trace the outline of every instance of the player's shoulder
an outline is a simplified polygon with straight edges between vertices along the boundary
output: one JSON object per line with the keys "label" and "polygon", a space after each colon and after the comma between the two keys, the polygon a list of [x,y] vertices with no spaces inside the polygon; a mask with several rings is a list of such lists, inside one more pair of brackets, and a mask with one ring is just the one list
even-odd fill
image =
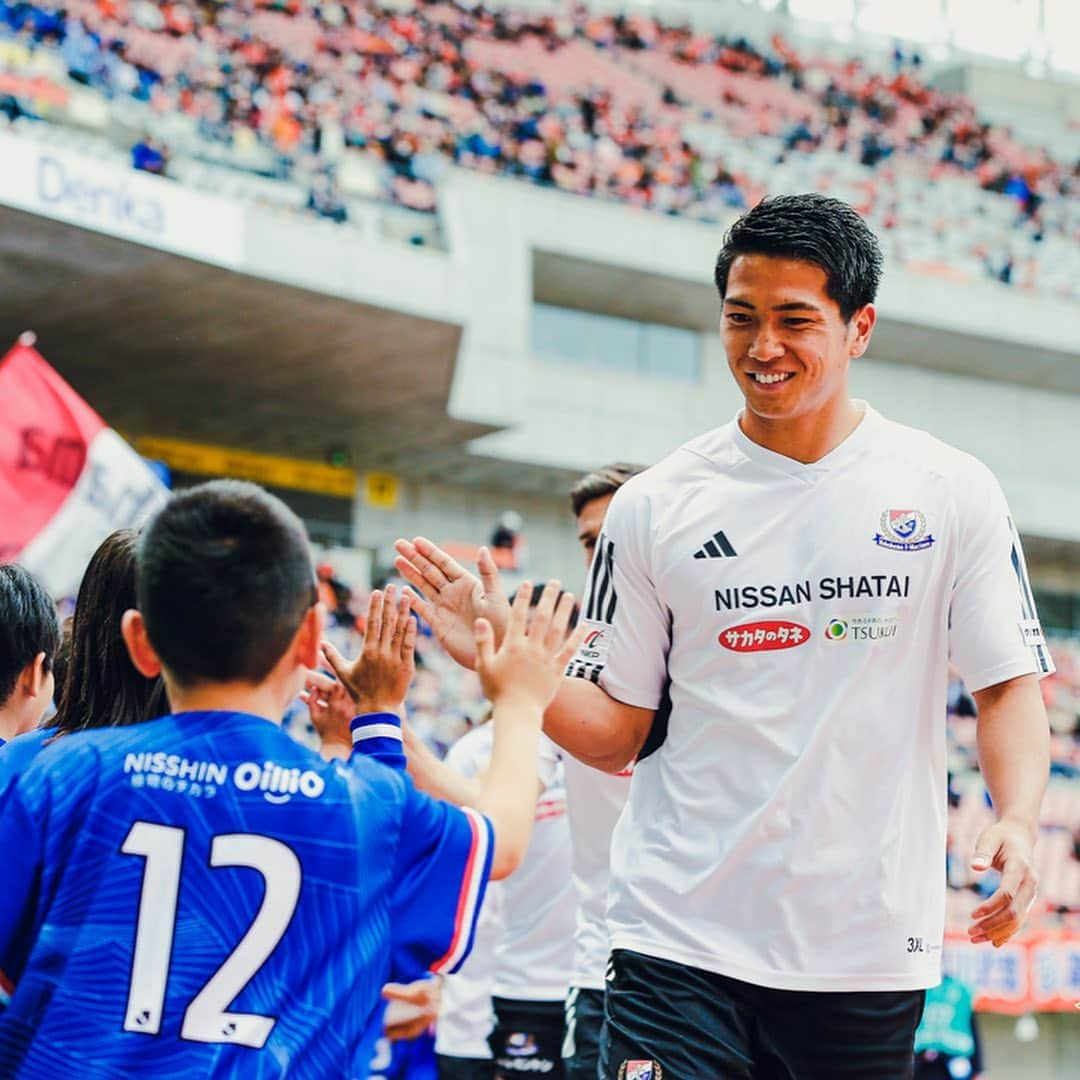
{"label": "player's shoulder", "polygon": [[20,773],[37,756],[49,739],[55,737],[57,733],[54,729],[40,728],[20,735],[0,746],[0,777]]}
{"label": "player's shoulder", "polygon": [[979,486],[995,482],[991,470],[977,457],[950,444],[925,430],[909,426],[875,413],[872,417],[876,427],[873,447],[895,465],[919,471],[938,478],[948,484],[963,488],[973,483]]}
{"label": "player's shoulder", "polygon": [[732,421],[718,428],[712,429],[689,440],[625,483],[617,494],[627,493],[626,497],[639,498],[665,494],[700,479],[711,479],[738,462],[737,446],[732,432],[736,422]]}
{"label": "player's shoulder", "polygon": [[734,426],[732,422],[693,438],[668,454],[656,463],[625,482],[615,494],[609,511],[626,516],[642,516],[652,518],[670,506],[674,496],[702,483],[712,483],[738,465],[739,459],[732,431]]}

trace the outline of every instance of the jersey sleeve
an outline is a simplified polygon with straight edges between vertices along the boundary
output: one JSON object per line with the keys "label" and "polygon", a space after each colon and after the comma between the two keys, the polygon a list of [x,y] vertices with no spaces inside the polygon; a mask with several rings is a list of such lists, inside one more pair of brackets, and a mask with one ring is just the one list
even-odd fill
{"label": "jersey sleeve", "polygon": [[405,772],[406,766],[400,717],[393,713],[372,713],[357,715],[350,723],[354,754],[374,759],[398,771]]}
{"label": "jersey sleeve", "polygon": [[632,483],[617,492],[608,510],[590,570],[583,603],[583,619],[589,630],[581,648],[567,669],[567,676],[591,680],[621,703],[654,710],[661,704],[667,682],[667,659],[671,641],[671,618],[660,599],[651,576],[647,499],[635,492]]}
{"label": "jersey sleeve", "polygon": [[0,985],[9,985],[17,981],[26,962],[31,941],[41,880],[43,844],[39,816],[28,803],[17,781],[10,779],[0,791],[0,851],[4,852],[3,885],[4,900],[0,905]]}
{"label": "jersey sleeve", "polygon": [[1031,672],[1044,676],[1054,671],[1040,625],[1028,577],[1020,540],[999,484],[987,468],[974,460],[970,469],[963,474],[956,491],[958,519],[958,567],[952,591],[949,620],[949,653],[969,691],[976,691]]}
{"label": "jersey sleeve", "polygon": [[395,875],[393,922],[394,953],[392,966],[395,978],[409,980],[427,971],[449,975],[458,969],[472,949],[476,923],[490,875],[494,850],[494,832],[488,819],[472,809],[460,809],[425,795],[408,782]]}

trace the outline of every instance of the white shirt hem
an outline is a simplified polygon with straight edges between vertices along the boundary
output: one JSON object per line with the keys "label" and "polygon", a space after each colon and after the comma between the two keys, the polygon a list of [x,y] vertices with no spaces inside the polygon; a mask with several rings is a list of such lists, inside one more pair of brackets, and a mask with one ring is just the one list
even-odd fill
{"label": "white shirt hem", "polygon": [[802,974],[761,969],[745,968],[709,954],[684,952],[679,949],[638,938],[629,934],[613,934],[612,949],[626,949],[641,953],[647,956],[682,964],[758,986],[772,989],[802,991],[855,991],[859,992],[918,990],[937,986],[941,979],[940,960],[921,974],[917,972],[883,973],[870,976],[863,974]]}
{"label": "white shirt hem", "polygon": [[492,996],[517,1001],[542,1002],[561,1002],[565,1000],[568,990],[567,984],[562,984],[561,988],[551,986],[538,988],[534,985],[515,987],[510,987],[497,984],[492,991]]}
{"label": "white shirt hem", "polygon": [[653,692],[643,691],[629,686],[608,676],[606,670],[601,672],[599,685],[609,696],[620,703],[643,709],[654,710],[659,708],[660,700]]}
{"label": "white shirt hem", "polygon": [[435,1052],[437,1055],[467,1058],[475,1058],[487,1060],[491,1060],[491,1051],[487,1043],[469,1040],[455,1041],[451,1039],[441,1042],[436,1038]]}
{"label": "white shirt hem", "polygon": [[1034,662],[1029,657],[1022,660],[1014,659],[987,670],[976,673],[965,680],[965,686],[970,692],[974,693],[1024,675],[1037,674],[1041,680],[1053,672],[1039,673]]}

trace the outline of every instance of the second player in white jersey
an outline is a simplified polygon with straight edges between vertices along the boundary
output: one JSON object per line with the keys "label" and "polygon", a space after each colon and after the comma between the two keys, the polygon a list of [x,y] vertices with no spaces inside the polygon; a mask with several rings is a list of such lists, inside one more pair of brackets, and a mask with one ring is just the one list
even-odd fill
{"label": "second player in white jersey", "polygon": [[[473,948],[468,959],[458,972],[444,978],[436,1036],[436,1052],[439,1056],[475,1061],[490,1060],[491,1052],[488,1039],[495,1022],[492,999],[496,963],[495,952],[503,932],[503,907],[502,882],[497,882],[488,888],[477,922]],[[447,765],[467,777],[478,777],[486,770],[490,761],[492,741],[490,725],[467,731],[449,750],[445,759]],[[460,1072],[464,1066],[455,1062]]]}
{"label": "second player in white jersey", "polygon": [[567,813],[572,844],[573,880],[578,905],[570,986],[584,989],[603,990],[605,971],[611,948],[606,918],[612,833],[628,798],[632,770],[630,766],[615,774],[607,774],[583,764],[569,755],[564,755]]}

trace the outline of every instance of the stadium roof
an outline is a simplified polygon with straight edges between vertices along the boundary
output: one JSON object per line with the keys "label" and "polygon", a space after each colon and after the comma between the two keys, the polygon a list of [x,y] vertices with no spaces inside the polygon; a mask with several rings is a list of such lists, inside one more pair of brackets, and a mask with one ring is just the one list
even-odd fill
{"label": "stadium roof", "polygon": [[390,447],[399,459],[422,461],[494,429],[488,426],[458,421],[447,415],[447,399],[459,345],[460,327],[448,323],[406,315],[233,272],[0,206],[0,353],[25,329],[36,331],[41,351],[111,425],[131,434],[176,437],[320,460],[335,446],[347,446],[356,460],[386,464]]}

